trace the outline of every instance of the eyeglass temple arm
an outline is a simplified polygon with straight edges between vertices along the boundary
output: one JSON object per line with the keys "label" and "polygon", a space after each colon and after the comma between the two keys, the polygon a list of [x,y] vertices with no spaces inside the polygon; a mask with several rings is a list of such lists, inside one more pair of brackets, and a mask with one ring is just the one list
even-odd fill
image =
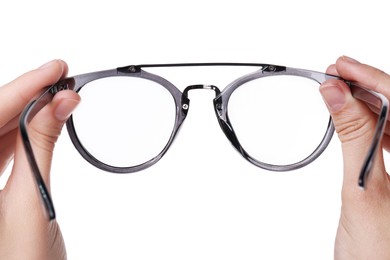
{"label": "eyeglass temple arm", "polygon": [[362,166],[358,180],[358,184],[361,188],[365,189],[367,184],[368,177],[372,168],[375,157],[377,153],[380,148],[381,140],[383,136],[389,112],[389,100],[383,95],[379,93],[366,89],[360,87],[352,83],[350,85],[351,91],[354,97],[364,102],[369,105],[373,106],[379,109],[378,118],[373,138],[366,157]]}
{"label": "eyeglass temple arm", "polygon": [[50,193],[43,179],[38,165],[33,151],[28,132],[27,127],[30,122],[38,112],[52,100],[54,95],[57,91],[53,86],[43,93],[37,100],[30,102],[21,114],[19,124],[19,126],[26,156],[28,161],[40,195],[48,217],[50,221],[51,220],[55,219],[56,216],[54,206],[51,198]]}

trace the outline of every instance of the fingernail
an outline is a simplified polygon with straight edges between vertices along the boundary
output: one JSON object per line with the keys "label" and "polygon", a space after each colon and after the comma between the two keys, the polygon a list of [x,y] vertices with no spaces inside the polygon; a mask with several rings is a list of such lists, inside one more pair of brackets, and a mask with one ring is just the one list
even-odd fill
{"label": "fingernail", "polygon": [[346,100],[344,92],[336,85],[330,84],[323,84],[320,89],[320,92],[328,108],[331,113],[335,113],[341,110],[345,104]]}
{"label": "fingernail", "polygon": [[56,61],[57,63],[57,60],[54,60],[50,61],[44,64],[37,69],[45,69],[51,67]]}
{"label": "fingernail", "polygon": [[71,99],[62,99],[57,106],[54,113],[56,118],[60,121],[64,121],[68,119],[72,112],[73,112],[80,102],[79,100]]}
{"label": "fingernail", "polygon": [[350,57],[346,56],[342,56],[342,59],[347,62],[355,64],[358,64],[361,63],[356,60]]}

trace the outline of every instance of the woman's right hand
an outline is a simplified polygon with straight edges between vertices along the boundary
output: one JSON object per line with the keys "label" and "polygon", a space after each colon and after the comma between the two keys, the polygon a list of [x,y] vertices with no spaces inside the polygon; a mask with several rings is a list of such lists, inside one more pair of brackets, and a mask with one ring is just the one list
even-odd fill
{"label": "woman's right hand", "polygon": [[[371,111],[365,103],[352,97],[349,87],[342,80],[329,80],[321,85],[320,90],[332,116],[337,133],[342,145],[344,169],[342,192],[342,203],[340,219],[335,244],[335,259],[390,259],[390,180],[385,168],[382,148],[378,152],[365,190],[359,188],[357,180],[365,157],[372,141],[378,115]],[[340,76],[345,79],[356,83],[361,86],[383,94],[390,100],[390,76],[382,71],[344,56],[339,58],[336,62],[328,68],[327,73]],[[381,144],[385,150],[390,150],[389,123]]]}

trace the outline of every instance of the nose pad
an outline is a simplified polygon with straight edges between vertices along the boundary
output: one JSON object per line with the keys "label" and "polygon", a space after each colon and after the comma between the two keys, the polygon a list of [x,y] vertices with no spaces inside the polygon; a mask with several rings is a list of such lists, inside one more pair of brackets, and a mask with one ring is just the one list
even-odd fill
{"label": "nose pad", "polygon": [[222,104],[222,100],[221,96],[217,96],[214,100],[214,107],[218,122],[221,128],[225,135],[231,143],[242,155],[246,156],[246,153],[241,146],[233,129],[228,116],[227,112],[227,108]]}

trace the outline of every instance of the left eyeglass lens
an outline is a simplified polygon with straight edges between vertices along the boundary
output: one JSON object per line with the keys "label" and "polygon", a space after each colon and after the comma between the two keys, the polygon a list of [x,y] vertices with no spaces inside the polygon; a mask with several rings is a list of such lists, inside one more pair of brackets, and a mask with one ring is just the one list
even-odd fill
{"label": "left eyeglass lens", "polygon": [[117,167],[132,167],[146,162],[157,156],[164,148],[169,140],[174,128],[176,115],[176,106],[172,95],[166,88],[155,82],[146,79],[131,77],[110,77],[96,80],[86,84],[79,92],[82,102],[72,116],[76,133],[82,145],[93,157],[106,164]]}
{"label": "left eyeglass lens", "polygon": [[296,76],[268,76],[249,81],[236,89],[231,95],[228,106],[229,118],[239,141],[248,154],[258,161],[273,165],[286,165],[298,163],[313,153],[324,137],[329,121],[329,114],[318,90],[320,84],[312,79]]}

